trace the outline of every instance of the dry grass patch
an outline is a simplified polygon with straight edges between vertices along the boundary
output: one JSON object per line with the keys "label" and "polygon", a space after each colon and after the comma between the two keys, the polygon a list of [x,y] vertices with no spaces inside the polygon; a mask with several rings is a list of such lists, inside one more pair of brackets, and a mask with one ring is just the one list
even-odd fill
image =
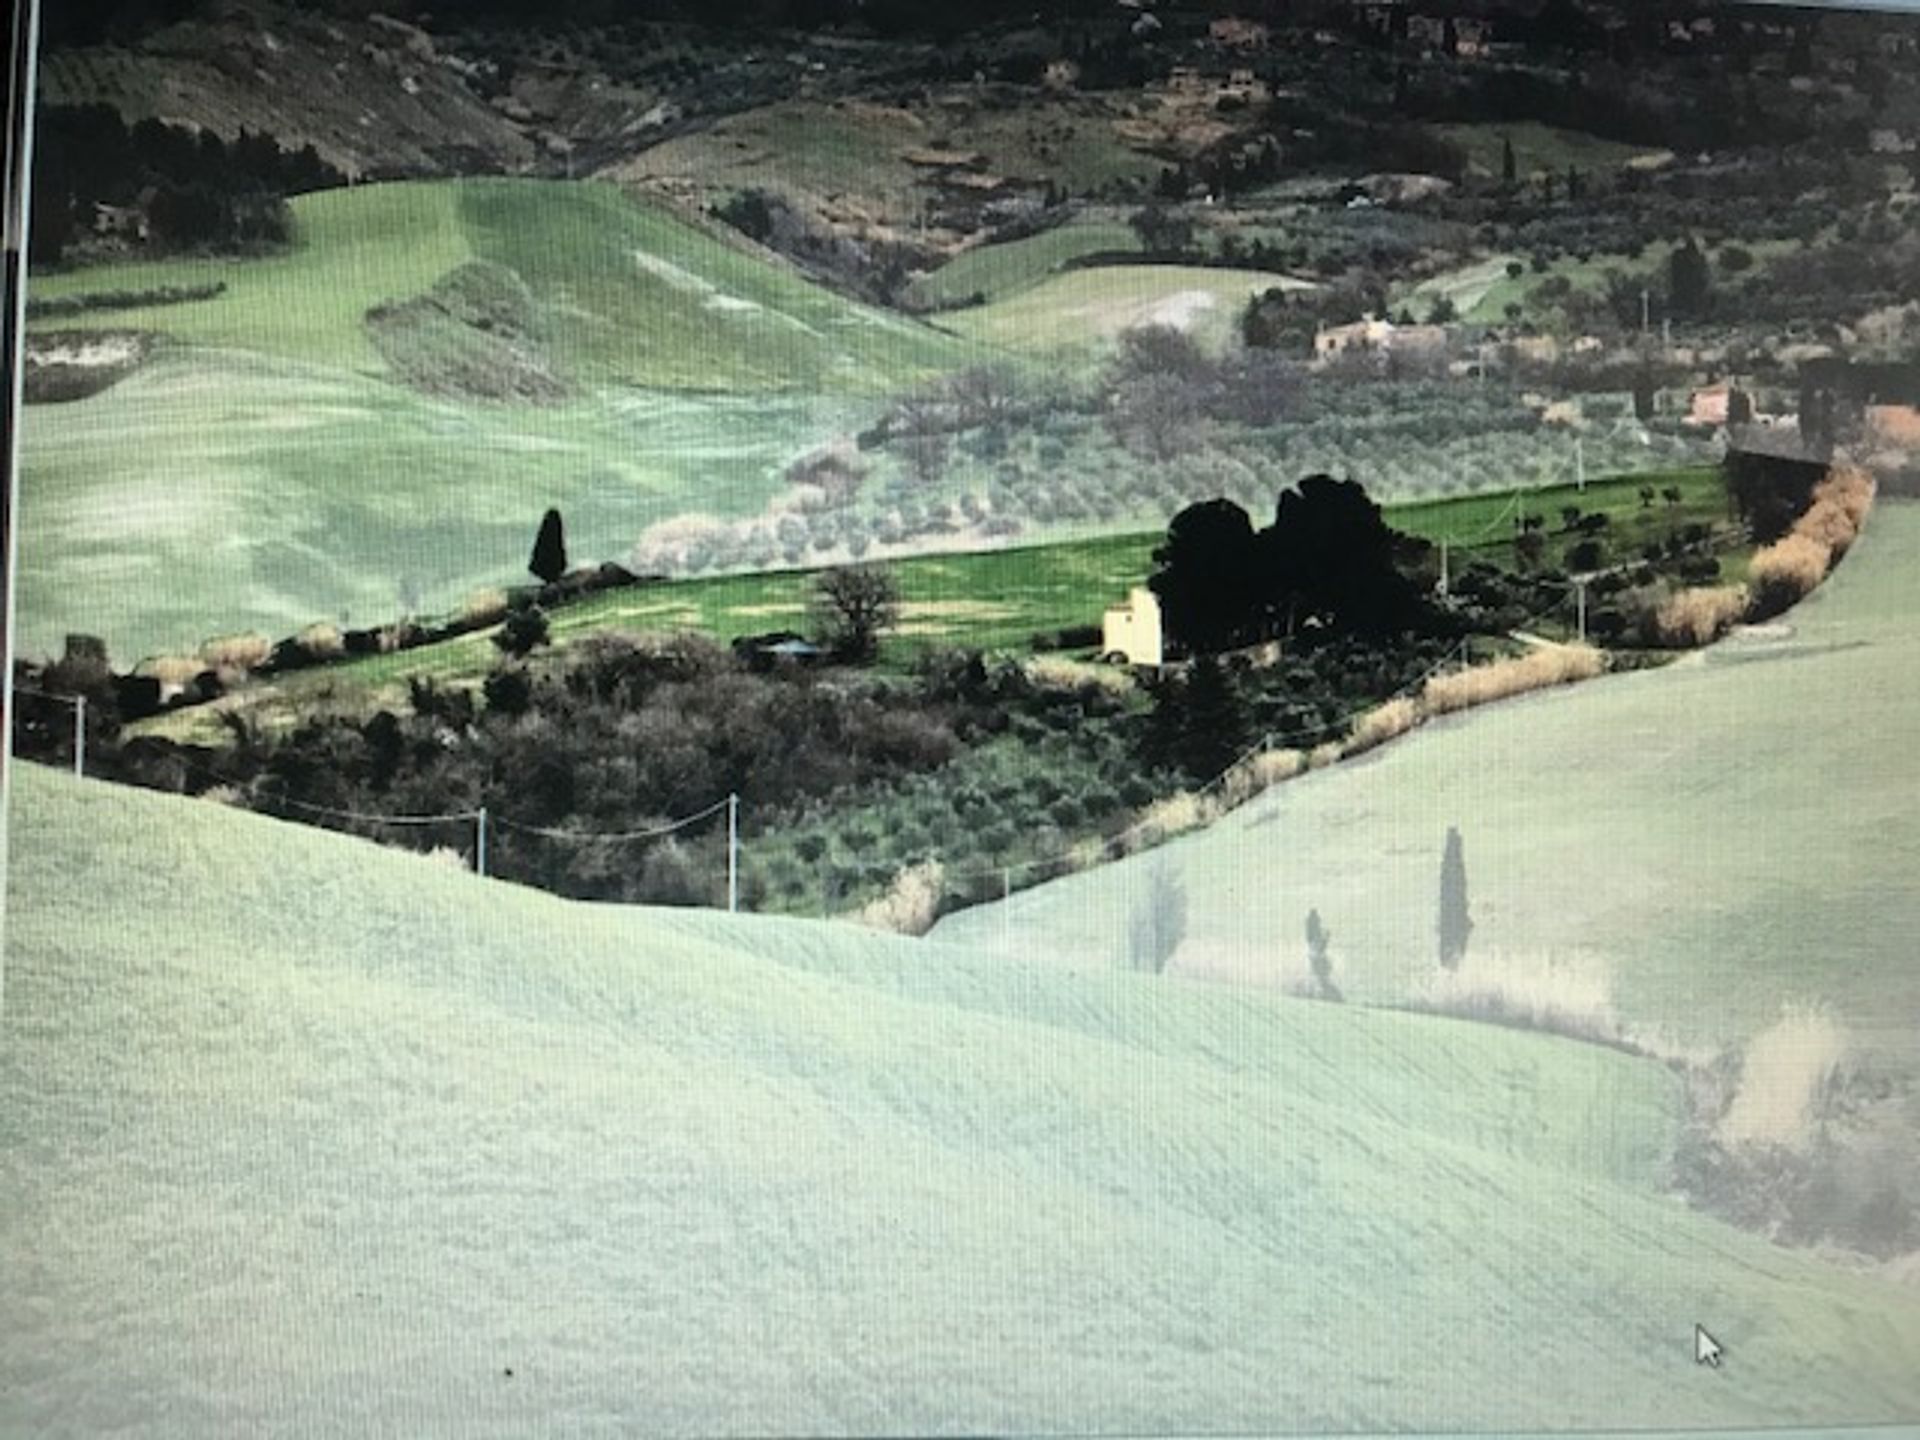
{"label": "dry grass patch", "polygon": [[1839,1079],[1851,1046],[1845,1028],[1825,1010],[1805,1007],[1788,1009],[1776,1023],[1750,1040],[1743,1055],[1737,1087],[1718,1127],[1718,1137],[1726,1145],[1767,1145],[1802,1151],[1813,1145],[1828,1094]]}
{"label": "dry grass patch", "polygon": [[906,867],[896,874],[887,892],[855,913],[855,922],[869,927],[907,936],[924,936],[938,918],[945,891],[945,868],[936,860],[926,860]]}
{"label": "dry grass patch", "polygon": [[1752,599],[1746,586],[1712,586],[1683,589],[1669,596],[1659,607],[1654,616],[1656,633],[1663,644],[1680,646],[1704,646],[1719,638],[1747,614]]}
{"label": "dry grass patch", "polygon": [[1341,751],[1343,756],[1357,756],[1403,735],[1417,726],[1423,717],[1415,701],[1408,698],[1397,698],[1383,703],[1362,715],[1355,723]]}
{"label": "dry grass patch", "polygon": [[505,591],[497,588],[485,588],[469,594],[463,601],[460,614],[464,621],[474,624],[491,624],[504,619],[509,609],[509,598]]}
{"label": "dry grass patch", "polygon": [[272,652],[272,643],[264,636],[253,632],[215,638],[205,643],[201,652],[202,666],[224,673],[249,673],[263,663]]}
{"label": "dry grass patch", "polygon": [[1752,581],[1762,595],[1768,608],[1783,607],[1810,593],[1826,575],[1833,553],[1828,545],[1806,535],[1791,533],[1779,541],[1755,552],[1749,568]]}
{"label": "dry grass patch", "polygon": [[1573,645],[1537,649],[1525,655],[1499,659],[1489,663],[1429,679],[1421,692],[1421,706],[1429,716],[1443,715],[1538,690],[1597,677],[1608,668],[1604,652],[1589,646]]}
{"label": "dry grass patch", "polygon": [[1035,656],[1025,662],[1024,670],[1028,679],[1041,688],[1071,692],[1096,688],[1118,696],[1130,695],[1137,687],[1132,674],[1126,669],[1110,665],[1097,665],[1056,656]]}
{"label": "dry grass patch", "polygon": [[1118,839],[1123,853],[1130,854],[1145,850],[1210,823],[1222,813],[1221,805],[1211,797],[1188,791],[1180,791],[1152,803],[1144,808],[1133,826]]}
{"label": "dry grass patch", "polygon": [[1611,974],[1603,962],[1588,956],[1550,957],[1521,956],[1473,950],[1456,970],[1434,969],[1424,975],[1407,1001],[1409,1009],[1558,1035],[1593,1043],[1620,1045],[1626,1042],[1612,1000]]}
{"label": "dry grass patch", "polygon": [[345,654],[344,638],[339,628],[329,622],[317,622],[302,629],[295,638],[297,643],[311,656],[317,659],[334,659]]}

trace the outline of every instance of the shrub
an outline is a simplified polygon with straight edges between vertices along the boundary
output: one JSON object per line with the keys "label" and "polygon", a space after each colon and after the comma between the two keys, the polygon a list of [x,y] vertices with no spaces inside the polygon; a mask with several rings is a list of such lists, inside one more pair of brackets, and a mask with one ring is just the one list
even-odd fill
{"label": "shrub", "polygon": [[201,658],[205,666],[219,672],[247,673],[261,665],[272,652],[272,644],[266,637],[252,632],[211,639],[202,647]]}
{"label": "shrub", "polygon": [[337,658],[345,654],[344,638],[338,627],[326,622],[317,622],[302,629],[295,638],[297,644],[314,660],[324,660]]}
{"label": "shrub", "polygon": [[943,866],[936,860],[928,860],[906,866],[895,876],[886,893],[854,913],[856,922],[869,927],[912,936],[924,935],[938,919],[945,890]]}
{"label": "shrub", "polygon": [[1219,805],[1211,797],[1188,791],[1178,791],[1148,805],[1122,839],[1123,852],[1129,854],[1150,848],[1174,837],[1206,825],[1219,815]]}
{"label": "shrub", "polygon": [[1345,756],[1356,756],[1403,735],[1418,725],[1422,717],[1418,706],[1412,699],[1403,697],[1387,701],[1362,715],[1355,723],[1342,751]]}
{"label": "shrub", "polygon": [[1749,1042],[1742,1058],[1738,1085],[1718,1127],[1719,1138],[1728,1145],[1756,1144],[1806,1150],[1815,1140],[1828,1092],[1838,1079],[1849,1048],[1847,1032],[1832,1016],[1818,1009],[1788,1009],[1779,1020]]}
{"label": "shrub", "polygon": [[496,623],[505,618],[509,608],[509,598],[505,591],[495,588],[485,588],[469,594],[461,605],[460,617],[464,622],[475,626]]}
{"label": "shrub", "polygon": [[1612,1006],[1610,974],[1598,960],[1519,957],[1497,952],[1478,954],[1472,968],[1426,970],[1406,1003],[1411,1009],[1606,1044],[1624,1044],[1622,1029]]}
{"label": "shrub", "polygon": [[1233,768],[1224,777],[1220,792],[1222,803],[1230,809],[1274,786],[1296,777],[1307,768],[1307,756],[1298,749],[1263,750]]}
{"label": "shrub", "polygon": [[1717,586],[1682,589],[1669,596],[1655,613],[1654,628],[1660,643],[1675,646],[1695,646],[1708,644],[1722,635],[1746,614],[1751,599],[1745,586]]}
{"label": "shrub", "polygon": [[1560,646],[1537,649],[1521,656],[1506,658],[1429,679],[1421,692],[1421,706],[1428,715],[1443,715],[1533,691],[1595,677],[1607,669],[1604,653],[1590,646]]}
{"label": "shrub", "polygon": [[493,637],[493,643],[507,654],[523,658],[536,648],[549,643],[549,627],[546,615],[537,605],[527,605],[511,611],[500,629]]}
{"label": "shrub", "polygon": [[1815,589],[1827,573],[1832,557],[1828,546],[1806,535],[1791,533],[1779,541],[1756,552],[1750,563],[1750,575],[1757,592],[1759,609],[1764,613],[1773,614],[1785,609]]}

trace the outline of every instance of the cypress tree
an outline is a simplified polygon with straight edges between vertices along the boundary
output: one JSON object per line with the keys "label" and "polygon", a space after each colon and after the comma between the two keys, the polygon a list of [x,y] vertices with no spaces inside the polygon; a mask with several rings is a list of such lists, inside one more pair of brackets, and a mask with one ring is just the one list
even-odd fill
{"label": "cypress tree", "polygon": [[1446,970],[1456,970],[1464,957],[1473,925],[1469,912],[1467,882],[1462,839],[1456,827],[1448,827],[1441,870],[1437,932],[1439,964]]}
{"label": "cypress tree", "polygon": [[530,572],[545,583],[552,584],[564,575],[568,565],[562,517],[558,509],[549,509],[543,518],[528,566]]}

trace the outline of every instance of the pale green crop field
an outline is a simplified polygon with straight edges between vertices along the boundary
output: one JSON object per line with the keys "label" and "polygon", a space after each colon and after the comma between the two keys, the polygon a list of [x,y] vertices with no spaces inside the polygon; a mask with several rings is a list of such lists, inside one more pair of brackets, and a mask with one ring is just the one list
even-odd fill
{"label": "pale green crop field", "polygon": [[1115,222],[1091,221],[1064,225],[1024,238],[972,248],[910,284],[906,298],[919,304],[962,305],[978,293],[989,302],[998,300],[1051,276],[1073,262],[1094,254],[1138,251],[1142,245],[1130,226]]}
{"label": "pale green crop field", "polygon": [[1265,271],[1174,265],[1119,265],[1069,271],[1052,276],[994,303],[941,315],[940,324],[960,335],[1005,348],[1030,353],[1077,352],[1090,355],[1110,346],[1128,329],[1155,324],[1188,330],[1212,348],[1221,348],[1237,335],[1241,313],[1250,297],[1274,288],[1298,288],[1304,283]]}
{"label": "pale green crop field", "polygon": [[[226,284],[227,291],[214,299],[145,309],[106,311],[32,322],[33,331],[106,328],[152,330],[194,344],[243,349],[274,357],[370,372],[385,368],[365,333],[363,318],[370,307],[424,292],[449,271],[475,256],[460,215],[462,187],[439,182],[360,186],[311,194],[294,201],[295,243],[286,254],[251,260],[181,258],[95,267],[29,276],[30,299]],[[38,411],[28,414],[28,434]]]}
{"label": "pale green crop field", "polygon": [[1333,933],[1336,972],[1350,997],[1393,1003],[1432,969],[1440,857],[1449,825],[1463,834],[1474,930],[1464,970],[1485,953],[1525,969],[1559,962],[1611,982],[1615,1006],[1628,1025],[1693,1044],[1740,1043],[1779,1017],[1783,1004],[1821,1004],[1904,1071],[1914,1069],[1920,986],[1911,944],[1920,927],[1920,819],[1912,803],[1912,724],[1920,712],[1919,507],[1883,500],[1840,570],[1778,629],[1727,641],[1678,665],[1607,678],[1438,721],[1366,757],[1285,783],[1203,833],[1158,852],[1016,895],[1009,905],[958,913],[935,932],[962,944],[1013,936],[1022,953],[1100,966],[1120,955],[1130,897],[1161,858],[1186,881],[1190,932],[1174,968],[1260,984],[1299,968],[1305,914],[1316,907]]}
{"label": "pale green crop field", "polygon": [[[1474,1025],[1305,1002],[1173,976],[1079,972],[832,925],[570,904],[341,837],[23,766],[15,773],[0,1100],[0,1291],[10,1298],[0,1362],[0,1430],[194,1434],[297,1431],[317,1414],[354,1433],[1101,1433],[1767,1425],[1897,1420],[1915,1413],[1920,1297],[1733,1232],[1657,1192],[1680,1098],[1663,1068],[1616,1052]],[[1715,1373],[1692,1363],[1693,1323],[1710,1322],[1735,1362]]]}

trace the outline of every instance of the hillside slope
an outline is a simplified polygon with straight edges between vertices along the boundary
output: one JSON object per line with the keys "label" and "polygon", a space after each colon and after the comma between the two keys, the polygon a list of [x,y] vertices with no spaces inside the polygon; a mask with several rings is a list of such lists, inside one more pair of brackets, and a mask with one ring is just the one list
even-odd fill
{"label": "hillside slope", "polygon": [[[414,609],[448,610],[475,588],[514,581],[545,507],[563,505],[577,558],[621,559],[650,524],[691,510],[725,518],[757,512],[781,488],[784,465],[834,434],[854,431],[872,394],[967,362],[968,345],[911,320],[854,304],[608,185],[495,179],[363,186],[301,197],[294,206],[299,242],[286,254],[244,262],[183,259],[35,276],[35,298],[225,284],[213,299],[35,322],[36,333],[107,328],[156,332],[170,340],[128,378],[87,400],[29,407],[23,425],[21,641],[28,653],[54,653],[69,630],[101,634],[124,663],[156,650],[192,650],[210,635],[254,627],[276,636],[317,620],[381,623]],[[524,310],[507,328],[480,312],[467,332],[439,301],[474,276],[503,293],[473,295],[469,312]],[[524,328],[529,353],[514,355],[501,334]]]}
{"label": "hillside slope", "polygon": [[1730,640],[1664,670],[1619,676],[1443,720],[1369,757],[1284,784],[1206,832],[1149,855],[1043,887],[943,922],[938,934],[964,944],[1017,936],[1022,953],[1102,966],[1121,953],[1129,898],[1150,866],[1169,863],[1187,886],[1191,921],[1176,968],[1269,983],[1300,967],[1304,916],[1316,907],[1333,933],[1342,986],[1359,999],[1397,1000],[1434,968],[1436,897],[1446,828],[1462,832],[1474,927],[1468,956],[1497,953],[1537,966],[1558,958],[1611,978],[1624,1017],[1700,1044],[1743,1040],[1778,1017],[1782,1002],[1821,1002],[1912,1071],[1920,997],[1910,942],[1920,930],[1920,824],[1898,777],[1912,765],[1908,737],[1920,708],[1920,577],[1910,560],[1920,545],[1920,506],[1882,500],[1860,542],[1832,578],[1776,628]]}
{"label": "hillside slope", "polygon": [[[1912,1414],[1920,1297],[1838,1274],[1699,1218],[1653,1192],[1678,1098],[1660,1069],[1610,1052],[1502,1032],[1134,976],[1076,976],[838,927],[578,906],[208,804],[130,792],[23,767],[16,772],[0,1105],[0,1431],[51,1435],[288,1433],[314,1421],[351,1433],[707,1434],[1361,1429],[1867,1421]],[[1687,1349],[1695,1320],[1713,1320],[1739,1369],[1696,1368]]]}
{"label": "hillside slope", "polygon": [[557,356],[584,381],[667,388],[773,390],[882,387],[962,362],[964,347],[927,326],[848,301],[606,183],[474,178],[361,186],[303,196],[294,202],[295,244],[286,254],[245,261],[187,258],[89,268],[32,277],[30,295],[42,299],[110,291],[137,292],[226,284],[217,298],[150,309],[116,310],[40,322],[35,329],[115,327],[150,330],[181,340],[376,372],[384,368],[365,326],[370,309],[418,297],[466,261],[492,261],[523,278],[552,326]]}
{"label": "hillside slope", "polygon": [[427,36],[408,27],[309,14],[297,9],[249,0],[245,3],[201,8],[202,16],[162,28],[130,44],[48,49],[40,66],[40,99],[46,105],[109,104],[130,123],[154,117],[233,139],[243,129],[272,135],[290,149],[309,143],[343,172],[457,173],[463,170],[522,169],[539,157],[535,138],[482,100],[463,75],[464,61],[443,55]]}

